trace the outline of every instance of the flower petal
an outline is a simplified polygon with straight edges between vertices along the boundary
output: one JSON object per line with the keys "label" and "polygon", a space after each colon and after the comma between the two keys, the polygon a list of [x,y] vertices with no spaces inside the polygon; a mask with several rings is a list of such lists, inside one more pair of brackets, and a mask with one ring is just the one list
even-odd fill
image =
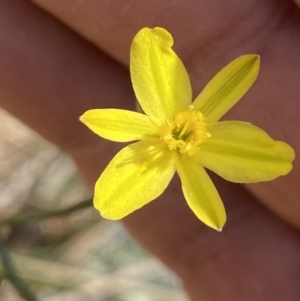
{"label": "flower petal", "polygon": [[94,205],[100,212],[103,217],[114,220],[122,218],[145,205],[162,194],[165,189],[168,185],[174,174],[175,168],[171,157],[166,155],[162,150],[162,145],[160,141],[155,142],[151,141],[140,141],[124,148],[114,157],[101,175],[96,184],[95,188]]}
{"label": "flower petal", "polygon": [[192,94],[189,78],[185,68],[182,62],[171,48],[173,44],[173,39],[170,33],[164,29],[158,27],[153,29],[143,28],[135,37],[132,43],[130,54],[130,68],[133,87],[137,98],[143,110],[151,119],[157,123],[165,120],[166,118],[171,119],[180,111],[184,110],[191,104]]}
{"label": "flower petal", "polygon": [[203,144],[197,156],[197,161],[207,168],[210,169],[225,179],[229,181],[240,183],[247,183],[272,180],[282,175],[286,175],[292,168],[292,162],[295,156],[293,149],[286,143],[279,141],[275,141],[266,133],[259,128],[254,126],[249,123],[238,121],[224,121],[210,124],[207,129],[211,134],[211,138],[207,139]]}
{"label": "flower petal", "polygon": [[181,155],[178,161],[177,169],[182,185],[183,192],[186,200],[189,206],[198,218],[207,225],[217,230],[221,231],[226,221],[226,214],[223,203],[214,185],[209,177],[203,167],[199,166],[191,157]]}
{"label": "flower petal", "polygon": [[207,85],[195,100],[193,104],[197,110],[200,110],[206,117],[208,121],[217,121],[230,109],[237,103],[253,84],[258,76],[260,65],[260,59],[258,55],[243,55],[234,60],[219,72]]}
{"label": "flower petal", "polygon": [[113,109],[93,109],[85,112],[80,118],[83,123],[95,133],[102,137],[113,141],[122,142],[126,142],[136,140],[142,140],[150,137],[157,133],[157,128],[151,121],[149,117],[143,114],[135,112],[125,110]]}

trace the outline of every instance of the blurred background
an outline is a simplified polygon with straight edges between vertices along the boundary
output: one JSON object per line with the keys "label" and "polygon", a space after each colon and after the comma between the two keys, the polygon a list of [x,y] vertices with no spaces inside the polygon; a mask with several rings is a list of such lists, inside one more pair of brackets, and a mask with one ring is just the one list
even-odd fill
{"label": "blurred background", "polygon": [[[182,290],[179,281],[165,266],[149,254],[126,232],[121,223],[103,220],[91,206],[90,196],[70,160],[58,149],[48,143],[5,112],[0,110],[0,256],[0,301],[38,300],[43,301],[172,301],[187,301],[188,299]],[[22,298],[19,293],[20,289],[27,296]]]}

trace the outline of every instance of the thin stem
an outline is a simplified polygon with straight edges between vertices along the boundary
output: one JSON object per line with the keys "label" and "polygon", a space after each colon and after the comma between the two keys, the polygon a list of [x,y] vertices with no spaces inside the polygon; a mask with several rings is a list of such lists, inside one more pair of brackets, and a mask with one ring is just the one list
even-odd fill
{"label": "thin stem", "polygon": [[13,225],[26,223],[28,222],[39,221],[55,217],[67,215],[73,212],[90,207],[92,206],[93,202],[91,198],[88,199],[80,202],[67,208],[54,210],[39,210],[34,212],[18,214],[9,218],[0,221],[0,225]]}
{"label": "thin stem", "polygon": [[1,238],[0,239],[0,254],[2,261],[4,275],[14,286],[22,298],[23,298],[28,301],[38,301],[38,300],[35,296],[30,290],[22,279],[18,276],[8,250],[5,245],[5,244]]}

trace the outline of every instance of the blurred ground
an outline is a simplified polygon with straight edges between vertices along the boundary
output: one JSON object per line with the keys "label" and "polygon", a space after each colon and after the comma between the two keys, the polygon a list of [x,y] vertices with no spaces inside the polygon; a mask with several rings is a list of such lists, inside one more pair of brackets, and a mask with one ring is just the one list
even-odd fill
{"label": "blurred ground", "polygon": [[[0,235],[5,241],[18,273],[41,301],[187,301],[187,298],[180,288],[180,284],[173,274],[158,261],[152,257],[133,240],[120,223],[101,220],[98,213],[91,208],[81,210],[63,217],[57,217],[37,222],[33,221],[21,224],[3,225],[3,221],[17,214],[23,214],[40,210],[50,210],[68,207],[89,197],[89,195],[77,174],[75,168],[67,157],[57,149],[50,145],[5,112],[0,110]],[[4,268],[0,260],[0,301],[22,301],[14,287],[4,276]]]}

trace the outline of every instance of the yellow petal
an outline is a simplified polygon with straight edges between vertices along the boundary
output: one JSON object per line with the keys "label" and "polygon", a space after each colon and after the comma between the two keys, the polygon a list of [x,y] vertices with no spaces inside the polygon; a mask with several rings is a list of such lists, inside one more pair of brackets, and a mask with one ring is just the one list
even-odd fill
{"label": "yellow petal", "polygon": [[177,171],[181,180],[183,192],[186,200],[189,206],[198,218],[207,225],[219,231],[221,231],[226,221],[226,214],[224,206],[216,189],[203,167],[199,166],[191,157],[185,156],[179,156]]}
{"label": "yellow petal", "polygon": [[105,218],[114,220],[122,218],[145,205],[162,194],[165,189],[174,175],[175,169],[172,163],[172,158],[163,152],[161,142],[142,141],[130,145],[124,148],[114,157],[101,175],[97,182],[95,187],[94,206],[100,211],[101,215]]}
{"label": "yellow petal", "polygon": [[197,156],[197,161],[207,168],[213,171],[225,179],[229,181],[240,183],[246,183],[272,180],[282,175],[286,175],[292,168],[292,162],[295,156],[293,149],[286,143],[279,141],[275,141],[262,130],[248,123],[239,121],[226,121],[213,123],[208,126],[208,130],[212,135],[204,142]]}
{"label": "yellow petal", "polygon": [[157,128],[151,121],[148,116],[140,113],[125,110],[113,109],[93,109],[85,112],[80,118],[83,123],[95,133],[102,137],[106,139],[119,142],[126,142],[136,140],[142,140],[150,137],[157,133]]}
{"label": "yellow petal", "polygon": [[162,28],[157,28],[151,29],[147,28],[143,28],[135,37],[132,43],[130,54],[130,68],[133,87],[137,98],[144,112],[154,121],[159,123],[167,118],[171,119],[180,111],[184,111],[191,103],[192,93],[188,75],[183,64],[176,54],[172,49],[173,39],[170,33]]}
{"label": "yellow petal", "polygon": [[260,59],[258,55],[243,55],[234,60],[218,73],[207,85],[194,102],[195,109],[200,110],[206,117],[208,121],[217,121],[230,109],[237,103],[253,84],[258,76],[260,65]]}

